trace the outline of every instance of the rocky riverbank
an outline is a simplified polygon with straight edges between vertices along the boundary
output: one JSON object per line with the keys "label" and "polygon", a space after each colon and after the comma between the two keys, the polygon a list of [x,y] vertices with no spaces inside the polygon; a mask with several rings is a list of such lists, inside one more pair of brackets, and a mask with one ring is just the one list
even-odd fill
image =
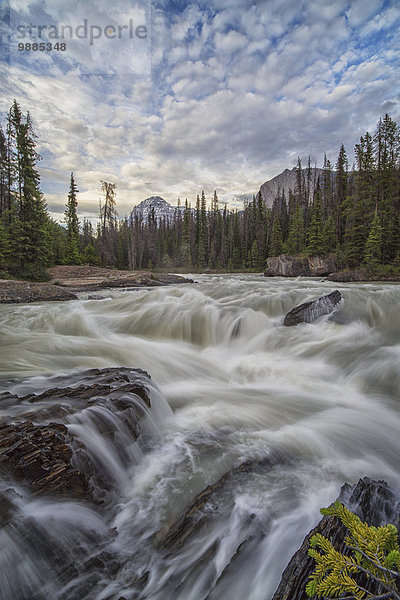
{"label": "rocky riverbank", "polygon": [[283,254],[282,255],[267,258],[267,268],[264,274],[265,277],[325,277],[330,281],[346,283],[351,282],[381,281],[396,282],[400,281],[400,271],[391,266],[388,267],[388,272],[384,272],[385,266],[382,270],[369,271],[362,269],[348,270],[350,269],[338,270],[335,254],[326,257],[318,256],[289,255]]}
{"label": "rocky riverbank", "polygon": [[111,288],[140,287],[151,287],[189,283],[193,283],[193,280],[172,274],[135,271],[126,271],[87,266],[63,266],[54,266],[48,270],[50,277],[49,283],[35,283],[26,281],[6,280],[0,280],[0,303],[26,303],[46,301],[62,301],[76,299],[79,292],[94,291]]}

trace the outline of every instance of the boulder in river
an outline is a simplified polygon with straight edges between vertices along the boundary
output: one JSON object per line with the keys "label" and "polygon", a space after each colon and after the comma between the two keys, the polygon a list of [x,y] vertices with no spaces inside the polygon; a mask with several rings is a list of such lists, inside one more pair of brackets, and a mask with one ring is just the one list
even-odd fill
{"label": "boulder in river", "polygon": [[313,301],[309,301],[295,307],[285,316],[284,323],[285,326],[292,326],[303,322],[312,323],[320,317],[332,313],[342,299],[341,293],[337,290],[332,292]]}
{"label": "boulder in river", "polygon": [[331,273],[337,269],[335,257],[331,256],[324,257],[320,256],[293,256],[282,254],[283,255],[267,258],[267,269],[264,276],[269,277],[279,276],[288,277],[295,277],[304,276],[308,277],[321,276],[325,276]]}

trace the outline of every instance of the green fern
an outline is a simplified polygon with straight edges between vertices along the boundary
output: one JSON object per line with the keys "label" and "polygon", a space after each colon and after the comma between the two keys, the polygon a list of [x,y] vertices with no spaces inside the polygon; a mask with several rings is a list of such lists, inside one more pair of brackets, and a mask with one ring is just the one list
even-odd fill
{"label": "green fern", "polygon": [[[315,568],[306,586],[306,592],[309,598],[328,600],[338,599],[355,600],[400,600],[399,590],[396,584],[400,582],[400,549],[398,543],[396,526],[389,524],[379,527],[369,526],[337,500],[331,507],[320,509],[323,515],[334,516],[338,517],[348,530],[349,534],[345,537],[345,546],[352,553],[346,556],[337,551],[329,540],[320,534],[311,536],[309,554],[315,561]],[[366,577],[368,583],[378,583],[380,592],[376,595],[360,585],[356,577],[362,574]]]}

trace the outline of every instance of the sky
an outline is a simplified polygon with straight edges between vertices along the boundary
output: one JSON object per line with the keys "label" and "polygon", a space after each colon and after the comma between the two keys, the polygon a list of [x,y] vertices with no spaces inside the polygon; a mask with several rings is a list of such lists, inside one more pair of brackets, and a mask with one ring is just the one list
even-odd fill
{"label": "sky", "polygon": [[[387,113],[400,122],[400,2],[393,0],[210,0],[201,3],[182,0],[0,0],[2,17],[0,118],[4,128],[7,112],[14,98],[32,115],[40,156],[41,188],[53,217],[62,221],[72,170],[80,192],[78,196],[80,217],[96,218],[100,196],[100,179],[117,184],[117,207],[121,218],[128,214],[132,207],[151,195],[160,195],[172,204],[188,199],[193,205],[202,189],[210,199],[216,189],[220,200],[231,206],[240,206],[239,195],[256,193],[262,183],[297,163],[297,156],[322,166],[324,152],[334,164],[341,142],[345,145],[351,165],[354,145],[367,130],[373,132],[380,117]],[[31,51],[24,44],[52,44],[51,49]]]}

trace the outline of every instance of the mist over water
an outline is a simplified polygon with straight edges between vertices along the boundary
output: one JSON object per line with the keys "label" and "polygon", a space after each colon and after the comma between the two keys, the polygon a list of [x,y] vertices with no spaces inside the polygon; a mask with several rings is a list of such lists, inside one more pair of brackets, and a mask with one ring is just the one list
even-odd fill
{"label": "mist over water", "polygon": [[[0,307],[0,388],[22,395],[49,387],[48,375],[70,374],[73,385],[80,381],[79,371],[93,367],[124,366],[147,370],[155,385],[142,439],[134,443],[109,407],[82,409],[69,418],[68,426],[114,483],[106,499],[107,510],[99,511],[88,504],[20,497],[13,500],[15,523],[31,523],[31,537],[16,527],[0,530],[3,552],[0,556],[0,598],[75,599],[67,589],[85,574],[72,573],[67,583],[58,584],[55,567],[45,553],[35,553],[34,532],[48,530],[49,519],[54,525],[53,540],[67,548],[78,536],[81,548],[105,548],[113,552],[122,567],[111,574],[104,574],[79,596],[83,600],[131,599],[180,600],[270,600],[286,564],[312,526],[319,520],[319,508],[335,500],[344,482],[353,483],[365,475],[388,481],[394,490],[400,490],[399,458],[400,454],[400,320],[398,316],[400,286],[395,284],[335,284],[312,279],[266,279],[259,276],[201,275],[196,284],[129,291],[102,292],[106,299]],[[156,544],[200,491],[246,460],[266,465],[229,482],[217,493],[208,522],[175,552],[162,552]],[[336,290],[340,290],[344,298],[333,316],[322,316],[317,323],[284,328],[283,317],[294,306]],[[125,442],[116,448],[100,435],[96,422],[107,419]],[[0,415],[17,414],[22,408],[2,403]],[[19,577],[9,578],[6,568],[20,563]],[[149,577],[140,591],[136,581],[148,571]],[[106,533],[114,527],[119,533],[108,542]]]}

